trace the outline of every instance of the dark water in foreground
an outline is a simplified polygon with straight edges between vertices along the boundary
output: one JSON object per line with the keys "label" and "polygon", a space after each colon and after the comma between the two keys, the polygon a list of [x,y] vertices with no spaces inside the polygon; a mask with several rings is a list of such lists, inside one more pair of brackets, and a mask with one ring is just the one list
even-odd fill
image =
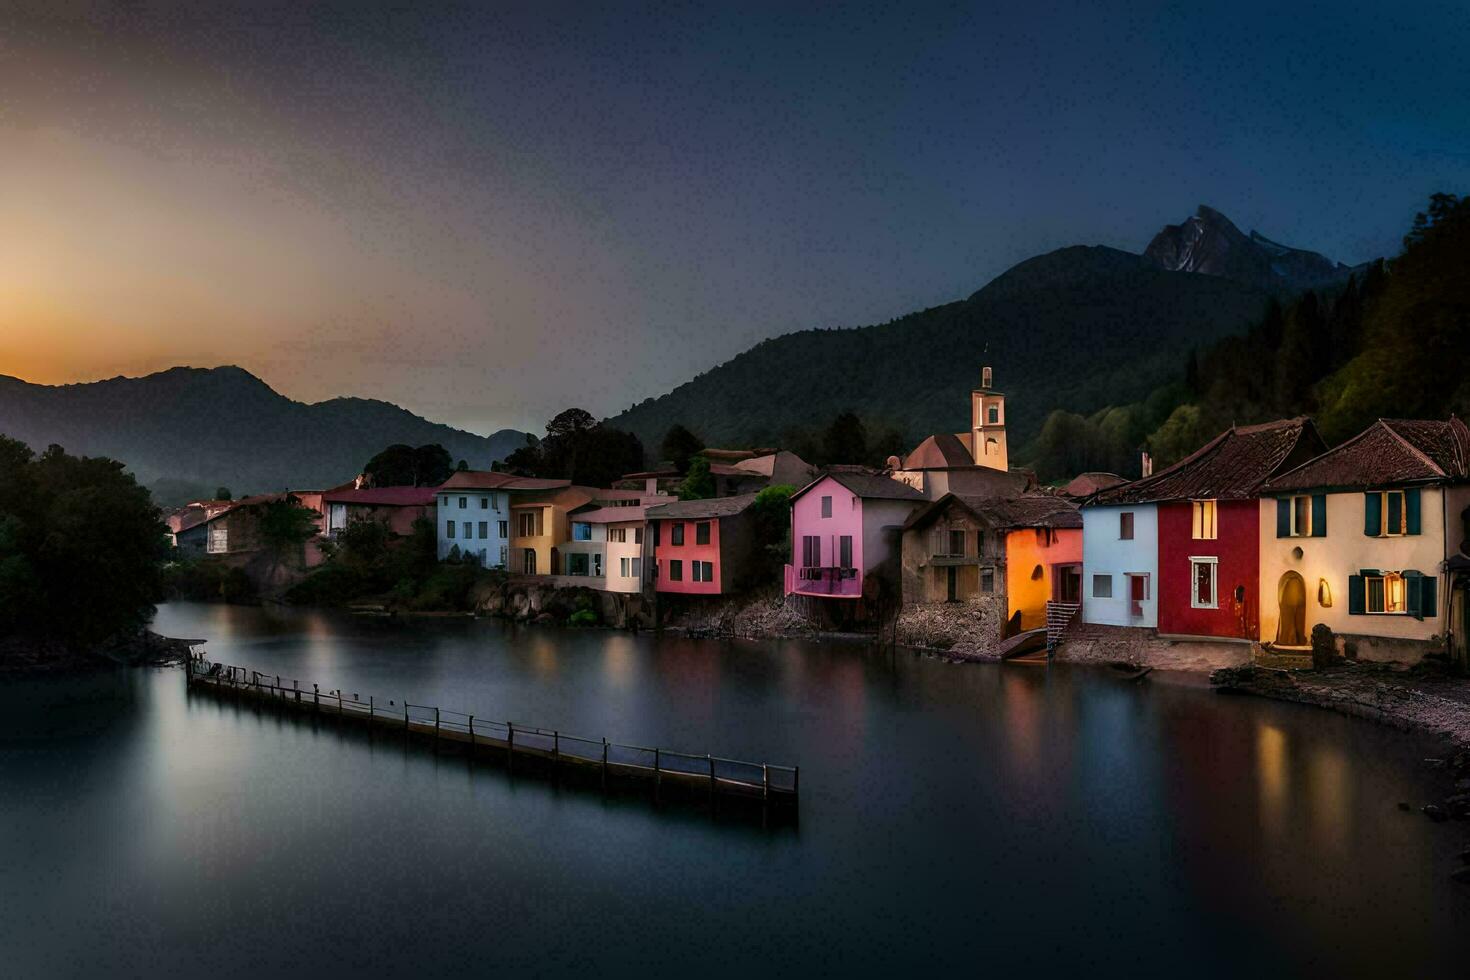
{"label": "dark water in foreground", "polygon": [[909,976],[915,973],[1148,976],[1169,968],[1193,976],[1462,975],[1470,942],[1470,888],[1448,881],[1470,824],[1436,825],[1395,805],[1427,801],[1443,784],[1418,764],[1435,743],[1319,711],[1156,683],[1135,686],[1087,669],[965,666],[841,645],[706,642],[444,620],[403,625],[318,613],[175,604],[159,611],[160,631],[208,639],[212,658],[371,693],[632,742],[802,766],[800,824],[774,830],[572,790],[435,755],[186,694],[181,670],[123,671],[94,678],[0,681],[0,976],[106,976],[630,974]]}

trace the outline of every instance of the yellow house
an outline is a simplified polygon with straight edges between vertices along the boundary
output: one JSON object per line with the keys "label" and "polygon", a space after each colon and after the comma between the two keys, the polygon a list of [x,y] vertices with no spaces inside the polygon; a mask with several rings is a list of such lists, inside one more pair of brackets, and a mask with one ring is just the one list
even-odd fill
{"label": "yellow house", "polygon": [[1463,592],[1451,589],[1447,559],[1459,554],[1464,533],[1461,517],[1470,501],[1470,432],[1458,418],[1449,421],[1381,420],[1347,442],[1266,483],[1260,503],[1260,633],[1263,643],[1280,650],[1309,649],[1312,626],[1323,623],[1338,635],[1344,650],[1357,659],[1417,662],[1426,652],[1445,651],[1450,642],[1454,609],[1463,621]]}
{"label": "yellow house", "polygon": [[510,544],[509,571],[514,574],[537,575],[565,575],[561,546],[571,539],[571,512],[587,505],[612,506],[637,504],[643,495],[639,490],[613,490],[574,486],[564,486],[538,492],[512,493],[510,501]]}

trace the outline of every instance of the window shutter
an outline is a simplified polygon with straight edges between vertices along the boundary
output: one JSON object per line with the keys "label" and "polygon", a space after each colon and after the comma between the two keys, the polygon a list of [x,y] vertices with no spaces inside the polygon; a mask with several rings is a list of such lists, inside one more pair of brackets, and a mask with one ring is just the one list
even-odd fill
{"label": "window shutter", "polygon": [[1422,582],[1419,609],[1419,618],[1434,618],[1437,614],[1437,577],[1431,576],[1424,576],[1419,580]]}
{"label": "window shutter", "polygon": [[1419,535],[1421,531],[1421,491],[1417,488],[1411,488],[1404,491],[1405,523],[1406,533],[1410,535]]}
{"label": "window shutter", "polygon": [[1276,537],[1281,538],[1290,537],[1291,503],[1291,498],[1277,498]]}
{"label": "window shutter", "polygon": [[1350,575],[1349,579],[1348,598],[1348,614],[1365,614],[1365,581],[1363,575]]}
{"label": "window shutter", "polygon": [[1422,584],[1424,580],[1423,576],[1417,571],[1406,571],[1403,573],[1405,586],[1405,608],[1407,613],[1417,619],[1422,620],[1423,616],[1421,611],[1422,599]]}
{"label": "window shutter", "polygon": [[1311,498],[1311,537],[1325,537],[1327,532],[1326,494],[1314,494]]}
{"label": "window shutter", "polygon": [[1374,492],[1369,492],[1364,494],[1364,532],[1366,536],[1379,536],[1382,525],[1382,495]]}

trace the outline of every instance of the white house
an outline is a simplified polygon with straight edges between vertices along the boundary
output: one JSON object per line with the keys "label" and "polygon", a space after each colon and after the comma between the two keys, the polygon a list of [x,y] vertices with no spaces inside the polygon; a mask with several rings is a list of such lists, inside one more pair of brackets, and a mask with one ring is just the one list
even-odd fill
{"label": "white house", "polygon": [[570,481],[526,478],[503,473],[479,471],[458,471],[437,489],[437,555],[442,561],[454,554],[472,556],[487,568],[507,568],[512,533],[510,507],[511,497],[517,493],[566,487]]}
{"label": "white house", "polygon": [[1087,624],[1157,628],[1158,536],[1157,506],[1151,503],[1089,504],[1082,508],[1083,546],[1082,621]]}

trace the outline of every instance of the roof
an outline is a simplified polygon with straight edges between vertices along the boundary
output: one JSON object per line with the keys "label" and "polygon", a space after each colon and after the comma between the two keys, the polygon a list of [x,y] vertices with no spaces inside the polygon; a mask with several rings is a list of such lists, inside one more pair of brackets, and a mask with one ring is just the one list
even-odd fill
{"label": "roof", "polygon": [[973,514],[989,527],[998,530],[1029,528],[1075,529],[1083,526],[1080,512],[1074,503],[1064,498],[1048,494],[1028,494],[1016,497],[981,497],[952,493],[946,494],[915,513],[904,525],[905,531],[926,525],[952,506],[960,506]]}
{"label": "roof", "polygon": [[1088,500],[1088,504],[1117,504],[1199,499],[1250,499],[1259,495],[1265,482],[1279,471],[1320,452],[1325,446],[1310,419],[1304,416],[1257,425],[1230,428],[1189,456],[1149,477],[1101,490]]}
{"label": "roof", "polygon": [[[589,488],[564,485],[510,500],[513,507],[554,505],[564,507],[569,510],[582,506],[593,501],[596,491]],[[509,487],[506,489],[523,489],[519,487]]]}
{"label": "roof", "polygon": [[1087,497],[1102,490],[1117,486],[1127,482],[1125,478],[1113,473],[1093,471],[1080,474],[1072,480],[1061,491],[1068,496],[1079,499]]}
{"label": "roof", "polygon": [[692,500],[673,501],[669,503],[648,507],[645,512],[648,519],[689,519],[720,518],[737,515],[747,509],[759,495],[753,492],[731,496]]}
{"label": "roof", "polygon": [[1268,492],[1323,488],[1362,489],[1397,484],[1459,482],[1470,478],[1470,431],[1461,420],[1453,417],[1447,421],[1379,419],[1362,432],[1336,447],[1271,480],[1265,488]]}
{"label": "roof", "polygon": [[545,490],[571,486],[571,480],[525,477],[507,473],[491,471],[466,471],[456,471],[438,488],[443,490],[467,489]]}
{"label": "roof", "polygon": [[570,520],[583,523],[594,524],[638,523],[645,521],[645,513],[648,508],[643,506],[612,506],[577,512],[571,515]]}
{"label": "roof", "polygon": [[903,459],[903,468],[911,470],[926,469],[940,469],[975,465],[974,458],[969,450],[955,434],[942,433],[927,437],[911,452]]}
{"label": "roof", "polygon": [[912,487],[889,476],[881,474],[834,468],[827,471],[792,495],[793,501],[829,477],[860,498],[877,499],[922,500],[924,495]]}
{"label": "roof", "polygon": [[433,504],[440,487],[390,486],[389,487],[354,489],[327,491],[322,494],[323,501],[327,503],[354,504],[374,506],[421,506]]}
{"label": "roof", "polygon": [[234,501],[226,508],[210,515],[189,527],[195,527],[215,521],[238,510],[280,501],[296,499],[293,493],[285,493],[263,494],[241,498]]}
{"label": "roof", "polygon": [[733,462],[752,459],[758,457],[773,455],[777,450],[770,448],[736,449],[725,449],[706,447],[695,455],[703,455],[712,462],[718,460]]}

